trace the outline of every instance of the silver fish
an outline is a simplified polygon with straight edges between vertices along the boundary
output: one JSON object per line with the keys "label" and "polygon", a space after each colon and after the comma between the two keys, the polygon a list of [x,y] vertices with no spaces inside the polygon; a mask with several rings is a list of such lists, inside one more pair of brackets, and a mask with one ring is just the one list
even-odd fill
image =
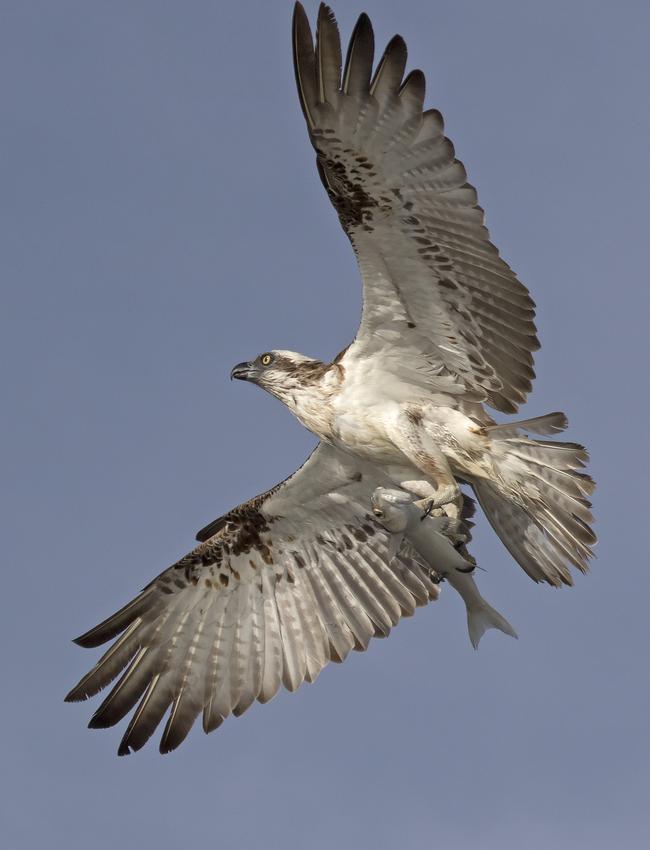
{"label": "silver fish", "polygon": [[458,522],[445,516],[423,516],[422,508],[412,502],[412,495],[403,490],[377,487],[371,498],[373,511],[378,520],[393,536],[392,549],[396,555],[405,539],[428,565],[457,591],[465,603],[469,635],[472,646],[477,649],[482,636],[489,628],[495,628],[515,638],[517,634],[507,620],[482,597],[472,575],[475,566],[464,559],[453,545],[454,538],[460,542],[463,538],[457,534]]}

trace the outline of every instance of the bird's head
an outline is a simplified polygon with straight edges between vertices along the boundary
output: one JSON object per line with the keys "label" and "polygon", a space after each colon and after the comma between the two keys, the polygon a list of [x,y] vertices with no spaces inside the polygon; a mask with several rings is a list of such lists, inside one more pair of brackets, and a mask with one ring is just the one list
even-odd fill
{"label": "bird's head", "polygon": [[253,360],[239,363],[232,368],[230,378],[242,380],[256,384],[281,400],[288,403],[292,395],[318,383],[329,369],[329,365],[295,352],[280,350],[273,350],[261,354]]}

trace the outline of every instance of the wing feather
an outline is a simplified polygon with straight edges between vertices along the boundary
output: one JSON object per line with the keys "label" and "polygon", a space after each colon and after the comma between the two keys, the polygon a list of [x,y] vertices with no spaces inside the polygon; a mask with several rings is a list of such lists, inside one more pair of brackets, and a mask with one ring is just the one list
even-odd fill
{"label": "wing feather", "polygon": [[271,586],[271,579],[269,574],[264,572],[262,579],[264,599],[265,627],[264,656],[262,685],[259,698],[260,702],[264,703],[273,698],[279,689],[282,682],[283,659],[282,640],[280,621],[276,599]]}
{"label": "wing feather", "polygon": [[407,60],[407,48],[402,36],[395,35],[388,43],[378,64],[372,81],[369,87],[369,93],[374,98],[382,112],[386,111],[387,106],[399,96],[399,92],[404,74]]}
{"label": "wing feather", "polygon": [[316,64],[311,29],[304,9],[300,3],[296,3],[294,7],[293,24],[293,51],[295,59],[294,65],[297,85],[301,107],[308,127],[313,128],[316,122],[315,111],[317,99]]}
{"label": "wing feather", "polygon": [[231,694],[233,706],[233,714],[238,717],[245,712],[255,700],[259,692],[258,678],[254,675],[251,669],[252,656],[257,650],[253,637],[253,600],[255,589],[252,583],[242,583],[239,590],[241,601],[242,614],[239,618],[236,629],[233,658],[231,665]]}
{"label": "wing feather", "polygon": [[68,695],[70,700],[81,700],[93,696],[111,682],[125,666],[137,651],[140,645],[141,636],[137,633],[143,621],[137,617],[120,637],[100,659],[92,670],[82,678],[75,688]]}
{"label": "wing feather", "polygon": [[92,717],[89,723],[89,728],[108,728],[121,720],[135,705],[141,697],[147,685],[147,676],[153,665],[153,653],[146,647],[142,647],[138,651],[118,681]]}
{"label": "wing feather", "polygon": [[356,598],[339,569],[339,565],[331,557],[329,553],[324,553],[321,559],[323,567],[323,579],[327,584],[333,600],[340,611],[354,639],[354,649],[363,651],[367,649],[371,639],[375,634],[375,628],[372,622]]}
{"label": "wing feather", "polygon": [[400,619],[438,596],[437,586],[414,554],[403,551],[394,559],[388,535],[369,512],[371,491],[385,480],[372,468],[322,443],[298,472],[272,490],[236,508],[210,526],[220,530],[171,567],[164,571],[131,603],[82,637],[81,642],[94,646],[103,639],[115,641],[91,671],[67,694],[70,701],[87,699],[120,676],[89,722],[93,728],[111,727],[133,712],[117,752],[122,755],[142,748],[169,711],[160,742],[160,752],[170,752],[183,741],[200,713],[206,733],[218,727],[229,714],[240,715],[256,701],[267,702],[282,685],[292,692],[304,681],[313,682],[328,661],[343,661],[351,649],[365,650],[373,636],[385,636]]}
{"label": "wing feather", "polygon": [[341,49],[337,26],[332,10],[321,2],[318,15],[316,42],[316,66],[319,102],[335,104],[341,84]]}
{"label": "wing feather", "polygon": [[333,662],[343,662],[355,645],[355,638],[341,610],[337,604],[334,596],[321,570],[312,570],[307,572],[307,578],[309,582],[322,620],[326,629],[329,646],[328,656]]}
{"label": "wing feather", "polygon": [[319,615],[318,609],[308,580],[301,571],[295,578],[300,587],[295,597],[297,609],[305,642],[305,658],[306,668],[305,677],[306,681],[313,683],[329,659],[329,642],[326,635],[326,631]]}
{"label": "wing feather", "polygon": [[[343,76],[342,89],[344,93],[353,96],[368,90],[372,71],[374,52],[374,36],[370,20],[366,14],[362,13],[358,19],[353,31],[348,48]],[[336,35],[338,40],[338,29]]]}
{"label": "wing feather", "polygon": [[223,720],[224,715],[218,711],[216,696],[219,675],[222,668],[223,660],[220,655],[221,644],[225,620],[225,613],[231,597],[227,594],[223,593],[218,595],[214,605],[214,614],[213,635],[209,647],[206,661],[203,698],[203,727],[206,734],[219,726]]}
{"label": "wing feather", "polygon": [[283,655],[283,672],[282,683],[289,692],[295,691],[304,679],[306,670],[305,641],[294,595],[294,584],[285,580],[277,583],[275,590],[275,595],[280,621]]}
{"label": "wing feather", "polygon": [[403,39],[397,35],[389,42],[372,76],[374,37],[368,16],[360,16],[350,39],[342,80],[340,76],[340,42],[336,22],[329,7],[321,6],[318,17],[315,49],[303,7],[297,3],[294,18],[294,62],[300,99],[317,157],[318,172],[356,253],[363,280],[363,315],[357,337],[340,362],[345,368],[363,370],[379,360],[385,373],[430,392],[446,393],[468,402],[482,401],[501,411],[514,412],[527,397],[534,377],[532,353],[539,347],[534,320],[534,304],[526,290],[489,240],[477,194],[444,131],[444,122],[438,110],[423,110],[426,78],[418,69],[404,77],[407,53]]}
{"label": "wing feather", "polygon": [[169,706],[172,696],[169,686],[163,673],[156,673],[152,677],[148,686],[127,728],[118,748],[118,755],[125,755],[137,751],[143,747],[155,731]]}

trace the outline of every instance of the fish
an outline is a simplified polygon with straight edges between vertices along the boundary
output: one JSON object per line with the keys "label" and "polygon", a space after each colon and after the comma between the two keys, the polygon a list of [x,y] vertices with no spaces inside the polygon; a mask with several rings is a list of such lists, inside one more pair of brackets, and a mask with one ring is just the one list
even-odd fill
{"label": "fish", "polygon": [[458,521],[445,516],[424,515],[421,507],[412,501],[413,495],[403,490],[377,487],[371,498],[373,514],[382,526],[392,534],[390,553],[396,557],[405,540],[409,543],[424,562],[453,588],[462,598],[466,608],[469,637],[472,646],[476,650],[483,635],[489,629],[496,629],[516,639],[518,635],[509,622],[482,597],[472,574],[475,569],[475,564],[465,559],[453,544],[465,542]]}

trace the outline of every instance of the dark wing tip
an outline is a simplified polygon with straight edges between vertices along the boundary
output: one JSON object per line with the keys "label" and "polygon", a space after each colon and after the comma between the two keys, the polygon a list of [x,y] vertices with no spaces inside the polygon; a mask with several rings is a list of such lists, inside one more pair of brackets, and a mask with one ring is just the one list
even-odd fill
{"label": "dark wing tip", "polygon": [[355,35],[359,38],[359,35],[371,39],[374,45],[374,30],[370,19],[366,12],[362,12],[357,19],[353,32],[353,38]]}
{"label": "dark wing tip", "polygon": [[95,648],[105,643],[110,640],[122,631],[124,627],[118,627],[114,629],[111,622],[113,618],[109,618],[87,632],[73,639],[73,643],[84,648]]}
{"label": "dark wing tip", "polygon": [[407,46],[404,38],[399,34],[395,34],[389,41],[386,47],[386,52],[390,52],[395,51],[407,53]]}
{"label": "dark wing tip", "polygon": [[316,81],[315,58],[313,40],[310,24],[304,8],[300,2],[295,3],[292,24],[292,44],[294,69],[300,104],[309,129],[314,126],[312,112],[316,103]]}
{"label": "dark wing tip", "polygon": [[294,60],[296,57],[296,47],[298,39],[308,33],[311,39],[311,30],[308,17],[303,6],[300,2],[295,2],[292,20],[292,27],[294,51]]}
{"label": "dark wing tip", "polygon": [[423,98],[426,86],[426,79],[424,73],[421,69],[414,69],[406,76],[400,89],[400,95],[409,89],[420,93]]}
{"label": "dark wing tip", "polygon": [[177,749],[183,742],[186,739],[189,729],[181,733],[165,732],[159,743],[159,752],[162,756],[170,753]]}
{"label": "dark wing tip", "polygon": [[159,742],[159,751],[162,755],[171,752],[180,746],[186,738],[194,724],[198,711],[191,707],[187,702],[183,703],[183,691],[179,695],[174,701],[161,738]]}
{"label": "dark wing tip", "polygon": [[384,98],[399,93],[407,61],[407,46],[405,40],[399,35],[394,35],[389,41],[377,66],[370,85],[370,94],[375,94],[381,92]]}
{"label": "dark wing tip", "polygon": [[319,103],[326,102],[332,104],[336,102],[336,97],[341,85],[341,46],[339,30],[334,13],[328,5],[321,4],[319,8],[316,31],[315,62],[317,89],[317,99]]}
{"label": "dark wing tip", "polygon": [[153,581],[145,590],[111,616],[93,628],[73,640],[74,643],[84,648],[94,648],[112,639],[127,628],[149,605],[154,584]]}
{"label": "dark wing tip", "polygon": [[224,528],[228,520],[227,515],[224,515],[217,518],[197,532],[194,538],[199,542],[205,542]]}
{"label": "dark wing tip", "polygon": [[76,686],[68,692],[64,698],[64,702],[69,703],[84,701],[88,697],[79,693]]}
{"label": "dark wing tip", "polygon": [[364,12],[359,15],[349,41],[343,75],[343,91],[352,94],[369,92],[374,56],[374,33],[369,16]]}
{"label": "dark wing tip", "polygon": [[118,721],[111,721],[111,719],[104,717],[100,712],[100,708],[90,719],[87,725],[87,728],[92,729],[107,729],[112,727]]}
{"label": "dark wing tip", "polygon": [[77,645],[84,648],[94,648],[106,642],[109,639],[104,637],[99,631],[103,624],[100,625],[73,639],[72,642]]}
{"label": "dark wing tip", "polygon": [[328,4],[322,2],[319,4],[318,17],[320,18],[323,16],[327,16],[332,22],[336,22],[335,14],[332,9]]}
{"label": "dark wing tip", "polygon": [[298,16],[302,16],[303,18],[307,18],[304,7],[300,1],[296,0],[294,4],[293,14],[292,19],[294,27],[296,24],[296,20]]}

